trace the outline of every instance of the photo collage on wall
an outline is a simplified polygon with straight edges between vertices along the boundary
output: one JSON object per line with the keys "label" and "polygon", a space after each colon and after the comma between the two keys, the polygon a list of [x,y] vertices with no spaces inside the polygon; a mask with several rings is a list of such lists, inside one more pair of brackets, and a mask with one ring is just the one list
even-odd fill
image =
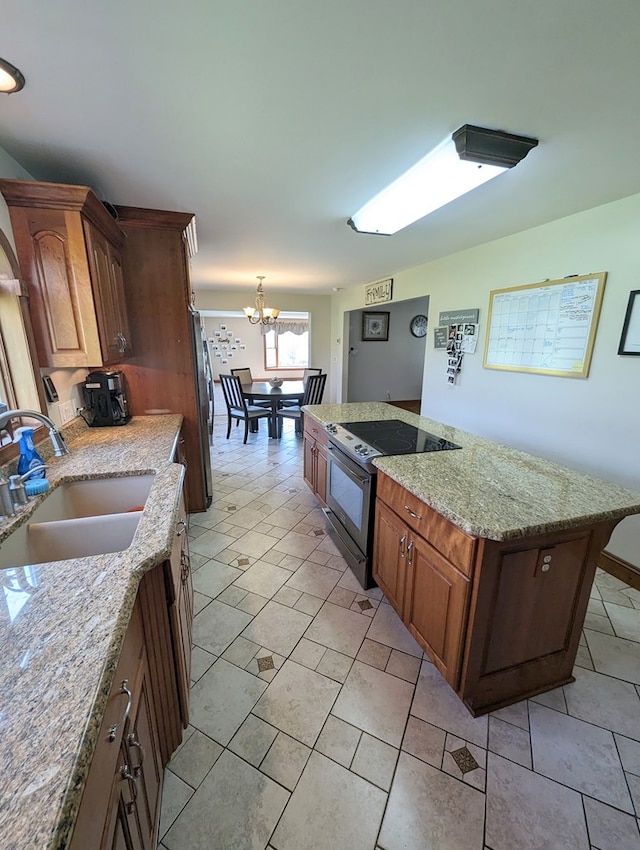
{"label": "photo collage on wall", "polygon": [[220,324],[218,330],[214,331],[214,335],[209,340],[211,350],[214,360],[214,365],[228,365],[230,360],[232,360],[236,352],[246,350],[246,345],[242,343],[241,337],[236,337],[232,329],[228,328],[226,324]]}
{"label": "photo collage on wall", "polygon": [[449,325],[447,341],[447,363],[446,378],[448,384],[455,384],[462,368],[464,353],[475,353],[477,343],[478,323],[463,322]]}

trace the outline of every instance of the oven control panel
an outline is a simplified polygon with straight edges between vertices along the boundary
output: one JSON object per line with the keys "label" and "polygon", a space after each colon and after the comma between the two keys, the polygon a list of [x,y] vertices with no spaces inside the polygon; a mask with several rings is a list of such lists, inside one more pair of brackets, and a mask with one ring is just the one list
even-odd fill
{"label": "oven control panel", "polygon": [[325,427],[327,432],[331,435],[331,441],[356,460],[369,460],[372,458],[381,456],[384,453],[375,448],[350,432],[343,425],[332,423],[328,423]]}

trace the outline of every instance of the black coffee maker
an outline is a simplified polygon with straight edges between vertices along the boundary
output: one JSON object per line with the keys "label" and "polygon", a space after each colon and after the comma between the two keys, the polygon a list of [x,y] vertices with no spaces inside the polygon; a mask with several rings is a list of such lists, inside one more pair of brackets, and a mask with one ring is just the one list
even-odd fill
{"label": "black coffee maker", "polygon": [[83,387],[85,406],[83,417],[90,426],[98,427],[124,425],[130,420],[126,395],[124,374],[120,371],[95,371],[88,374]]}

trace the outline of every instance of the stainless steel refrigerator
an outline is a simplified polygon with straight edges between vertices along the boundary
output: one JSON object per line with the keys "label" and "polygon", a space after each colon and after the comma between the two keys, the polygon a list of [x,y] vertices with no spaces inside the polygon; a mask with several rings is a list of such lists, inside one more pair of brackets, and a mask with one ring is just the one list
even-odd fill
{"label": "stainless steel refrigerator", "polygon": [[198,399],[198,426],[202,473],[206,507],[211,505],[213,493],[212,488],[212,475],[210,449],[213,429],[213,378],[205,330],[201,321],[200,315],[197,311],[190,309],[192,340],[196,370],[196,384]]}

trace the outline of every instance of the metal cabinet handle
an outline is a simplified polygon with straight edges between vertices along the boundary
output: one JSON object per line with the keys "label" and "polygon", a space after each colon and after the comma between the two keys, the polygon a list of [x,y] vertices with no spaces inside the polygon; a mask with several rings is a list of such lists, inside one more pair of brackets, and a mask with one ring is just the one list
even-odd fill
{"label": "metal cabinet handle", "polygon": [[414,542],[415,541],[411,540],[407,548],[407,563],[410,565],[414,564],[413,563],[413,558]]}
{"label": "metal cabinet handle", "polygon": [[138,750],[139,754],[139,761],[137,765],[133,766],[130,771],[133,779],[137,779],[141,772],[144,763],[145,755],[144,749],[141,743],[136,738],[136,732],[131,732],[127,737],[127,744],[129,748]]}
{"label": "metal cabinet handle", "polygon": [[404,508],[407,513],[413,518],[421,520],[422,516],[415,513],[406,505],[404,505]]}
{"label": "metal cabinet handle", "polygon": [[128,679],[123,679],[121,686],[120,694],[126,694],[128,699],[124,713],[121,722],[115,724],[110,727],[108,737],[108,741],[111,742],[115,741],[117,734],[117,730],[120,725],[124,725],[129,715],[132,703],[132,694],[128,686]]}
{"label": "metal cabinet handle", "polygon": [[187,524],[185,520],[181,518],[178,521],[176,525],[176,536],[182,536],[187,529]]}
{"label": "metal cabinet handle", "polygon": [[187,553],[183,551],[181,554],[181,580],[183,584],[188,580],[190,571],[190,559]]}
{"label": "metal cabinet handle", "polygon": [[403,534],[403,535],[400,540],[400,557],[403,558],[405,557],[405,546],[407,538],[407,534]]}
{"label": "metal cabinet handle", "polygon": [[132,773],[128,764],[124,764],[120,770],[121,779],[128,781],[131,794],[131,800],[127,802],[125,807],[127,814],[132,814],[135,812],[137,805],[137,788],[138,774]]}

